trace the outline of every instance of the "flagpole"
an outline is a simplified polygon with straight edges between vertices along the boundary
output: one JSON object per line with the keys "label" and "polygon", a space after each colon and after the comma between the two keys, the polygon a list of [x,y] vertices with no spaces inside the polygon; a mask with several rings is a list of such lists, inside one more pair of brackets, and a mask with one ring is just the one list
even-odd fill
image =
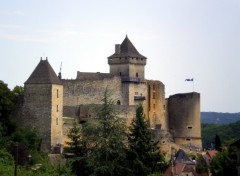
{"label": "flagpole", "polygon": [[193,93],[194,91],[194,79],[193,81]]}

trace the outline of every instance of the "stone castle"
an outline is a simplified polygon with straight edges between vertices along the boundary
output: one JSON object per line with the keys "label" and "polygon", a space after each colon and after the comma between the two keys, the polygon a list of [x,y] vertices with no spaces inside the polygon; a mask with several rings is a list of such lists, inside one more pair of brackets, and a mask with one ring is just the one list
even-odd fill
{"label": "stone castle", "polygon": [[165,87],[163,83],[157,80],[151,80],[145,79],[145,66],[147,62],[147,58],[139,53],[127,36],[123,42],[115,45],[115,53],[108,57],[108,63],[110,67],[110,73],[103,73],[77,72],[76,79],[63,79],[60,72],[58,77],[47,60],[41,60],[24,85],[24,99],[20,106],[18,114],[19,122],[27,126],[29,125],[38,129],[42,140],[42,147],[49,150],[56,145],[65,143],[67,130],[69,128],[68,119],[78,119],[79,122],[91,118],[95,118],[95,113],[91,110],[91,106],[100,104],[104,92],[107,88],[111,93],[113,99],[116,100],[116,107],[120,117],[125,118],[129,123],[135,116],[136,106],[141,103],[143,105],[145,117],[150,127],[156,135],[162,146],[169,146],[171,142],[181,146],[190,147],[202,149],[201,134],[200,111],[200,94],[195,92],[173,95],[166,99],[165,96]]}

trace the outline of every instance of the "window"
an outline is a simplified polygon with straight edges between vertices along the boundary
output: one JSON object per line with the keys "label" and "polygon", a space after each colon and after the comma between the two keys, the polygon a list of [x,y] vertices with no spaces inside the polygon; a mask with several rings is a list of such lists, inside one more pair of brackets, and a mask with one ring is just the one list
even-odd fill
{"label": "window", "polygon": [[56,118],[56,125],[58,125],[58,118]]}
{"label": "window", "polygon": [[138,77],[138,73],[136,73],[136,77]]}
{"label": "window", "polygon": [[187,138],[186,141],[191,141],[191,139]]}
{"label": "window", "polygon": [[122,75],[120,71],[119,73],[120,77]]}
{"label": "window", "polygon": [[163,105],[163,109],[165,110],[165,105]]}
{"label": "window", "polygon": [[153,99],[155,99],[156,95],[155,91],[154,93],[153,91]]}
{"label": "window", "polygon": [[59,111],[58,106],[57,104],[57,113]]}
{"label": "window", "polygon": [[117,105],[120,105],[121,103],[119,99],[117,102]]}
{"label": "window", "polygon": [[192,129],[192,126],[188,126],[188,129]]}
{"label": "window", "polygon": [[57,88],[57,98],[59,98],[59,90]]}

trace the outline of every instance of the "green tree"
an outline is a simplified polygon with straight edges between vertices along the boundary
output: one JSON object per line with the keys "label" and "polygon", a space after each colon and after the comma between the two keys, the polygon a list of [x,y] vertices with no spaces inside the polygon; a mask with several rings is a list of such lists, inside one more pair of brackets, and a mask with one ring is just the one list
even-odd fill
{"label": "green tree", "polygon": [[221,144],[221,140],[219,136],[219,135],[216,134],[215,139],[215,148],[217,151],[221,151],[222,147]]}
{"label": "green tree", "polygon": [[101,176],[102,175],[106,176],[115,175],[123,175],[127,173],[126,169],[127,168],[123,167],[126,154],[126,144],[127,140],[125,119],[118,117],[114,107],[116,103],[110,96],[108,89],[106,89],[103,96],[102,103],[97,111],[97,118],[85,124],[83,129],[85,138],[88,139],[89,143],[90,151],[88,157],[93,167],[94,165],[93,171],[93,175]]}
{"label": "green tree", "polygon": [[6,84],[2,81],[0,81],[0,123],[2,123],[3,130],[2,133],[3,137],[5,135],[10,135],[15,129],[15,124],[13,118],[12,119],[11,114],[14,104],[14,96],[10,89],[8,88],[7,84]]}
{"label": "green tree", "polygon": [[15,86],[12,91],[14,94],[18,96],[19,95],[23,95],[24,93],[24,88],[21,86]]}
{"label": "green tree", "polygon": [[136,110],[136,118],[134,118],[132,122],[130,127],[130,131],[128,139],[129,144],[129,148],[131,155],[127,155],[131,158],[127,158],[130,162],[131,169],[132,169],[135,175],[148,175],[155,172],[160,171],[164,164],[164,159],[162,155],[161,155],[159,151],[159,147],[157,146],[158,142],[154,142],[152,135],[149,129],[144,117],[143,106],[139,105]]}
{"label": "green tree", "polygon": [[15,132],[11,135],[11,141],[20,143],[25,145],[29,150],[34,151],[39,150],[40,140],[41,140],[37,130],[33,128],[29,127],[24,127],[26,128],[17,128]]}
{"label": "green tree", "polygon": [[220,152],[215,156],[213,158],[210,164],[210,169],[213,176],[231,175],[237,175],[237,170],[236,166],[237,164],[237,160],[236,155],[234,150],[227,150],[225,149]]}

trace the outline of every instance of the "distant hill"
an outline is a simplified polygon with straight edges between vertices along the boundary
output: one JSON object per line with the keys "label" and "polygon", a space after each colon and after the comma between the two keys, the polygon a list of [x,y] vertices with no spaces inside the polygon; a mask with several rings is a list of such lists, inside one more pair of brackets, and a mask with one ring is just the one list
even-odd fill
{"label": "distant hill", "polygon": [[237,121],[237,122],[226,124],[202,124],[202,137],[203,147],[208,149],[209,148],[213,148],[214,146],[215,138],[216,134],[218,134],[222,142],[222,144],[227,144],[230,142],[240,138],[240,121]]}
{"label": "distant hill", "polygon": [[240,113],[227,113],[211,112],[201,112],[201,123],[204,124],[227,124],[236,122],[240,120]]}

